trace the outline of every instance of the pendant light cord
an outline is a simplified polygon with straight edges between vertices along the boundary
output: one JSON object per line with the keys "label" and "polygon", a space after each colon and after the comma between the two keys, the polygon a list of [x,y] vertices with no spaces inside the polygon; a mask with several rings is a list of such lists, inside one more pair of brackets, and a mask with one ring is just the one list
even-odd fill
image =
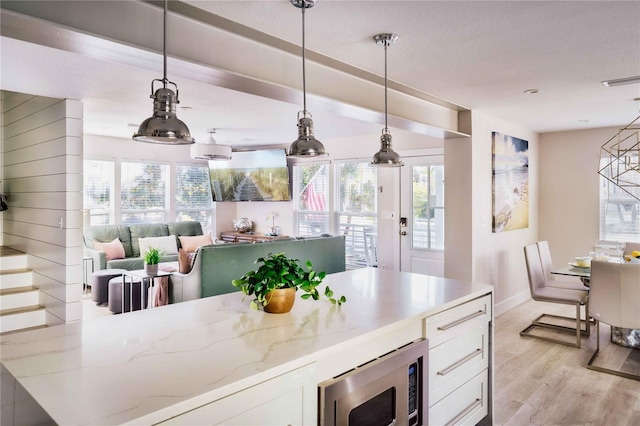
{"label": "pendant light cord", "polygon": [[385,81],[385,131],[388,132],[388,127],[387,118],[388,114],[387,109],[387,60],[387,51],[388,43],[386,40],[384,43],[385,68],[384,66],[385,72],[385,78],[384,83]]}
{"label": "pendant light cord", "polygon": [[167,86],[167,49],[166,44],[167,46],[167,35],[166,37],[167,29],[167,16],[168,0],[164,0],[163,27],[163,55],[164,59],[163,66],[164,64],[163,77],[163,87],[166,88]]}
{"label": "pendant light cord", "polygon": [[306,7],[304,5],[301,9],[302,13],[302,57],[303,79],[303,116],[307,116],[306,99],[306,80],[305,57],[305,11]]}

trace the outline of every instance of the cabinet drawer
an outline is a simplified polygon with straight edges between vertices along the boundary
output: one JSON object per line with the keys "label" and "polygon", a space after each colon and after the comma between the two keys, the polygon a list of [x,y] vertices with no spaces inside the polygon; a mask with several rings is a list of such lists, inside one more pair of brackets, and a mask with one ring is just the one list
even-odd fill
{"label": "cabinet drawer", "polygon": [[488,370],[483,370],[482,372],[464,384],[435,404],[429,410],[429,424],[438,425],[460,425],[464,424],[475,425],[488,414]]}
{"label": "cabinet drawer", "polygon": [[[447,341],[429,350],[429,389],[430,401],[435,402],[480,372],[488,367],[488,324],[486,323],[470,329],[453,339]],[[443,389],[437,389],[446,385]]]}
{"label": "cabinet drawer", "polygon": [[470,328],[491,321],[492,314],[491,295],[487,295],[480,298],[476,299],[426,318],[426,334],[432,346],[437,345],[447,340],[452,338]]}

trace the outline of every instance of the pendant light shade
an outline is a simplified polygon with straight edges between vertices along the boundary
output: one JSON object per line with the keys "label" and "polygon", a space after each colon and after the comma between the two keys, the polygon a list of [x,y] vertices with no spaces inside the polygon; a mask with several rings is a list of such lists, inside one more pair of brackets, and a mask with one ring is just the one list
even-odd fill
{"label": "pendant light shade", "polygon": [[[163,44],[164,74],[163,79],[153,79],[151,86],[151,93],[150,97],[154,99],[153,110],[153,116],[143,121],[138,130],[133,136],[133,140],[143,142],[174,145],[192,144],[196,141],[190,136],[190,132],[187,126],[180,120],[176,117],[176,106],[179,102],[177,85],[167,79],[166,27],[167,15],[167,6],[168,0],[165,0],[163,19],[164,23],[163,36]],[[162,82],[162,87],[154,91],[154,82]],[[170,84],[175,87],[175,92],[166,86]]]}
{"label": "pendant light shade", "polygon": [[231,146],[225,145],[218,145],[214,138],[214,136],[216,129],[209,129],[208,131],[210,136],[207,143],[196,143],[190,146],[190,156],[192,159],[209,161],[218,161],[231,160],[232,156],[232,150]]}
{"label": "pendant light shade", "polygon": [[388,120],[387,103],[387,47],[394,44],[398,38],[398,34],[385,33],[375,35],[373,38],[377,45],[384,46],[385,62],[385,125],[380,139],[381,143],[381,148],[373,157],[371,161],[371,165],[381,167],[399,167],[404,165],[399,156],[392,148],[392,137],[388,129],[387,120]]}
{"label": "pendant light shade", "polygon": [[314,137],[314,133],[312,115],[306,110],[306,93],[305,58],[305,9],[313,7],[319,0],[291,0],[291,3],[302,11],[302,54],[303,76],[303,110],[298,113],[298,137],[291,145],[288,151],[288,156],[303,157],[316,157],[328,155],[322,143]]}

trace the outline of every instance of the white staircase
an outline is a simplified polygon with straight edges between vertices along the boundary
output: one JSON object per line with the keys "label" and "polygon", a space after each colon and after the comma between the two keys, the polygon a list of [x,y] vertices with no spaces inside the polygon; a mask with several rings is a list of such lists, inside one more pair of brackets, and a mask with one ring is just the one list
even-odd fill
{"label": "white staircase", "polygon": [[27,267],[27,255],[19,251],[5,247],[0,247],[0,334],[35,328],[44,327],[46,323],[46,311],[39,303],[39,289],[32,287],[33,273]]}

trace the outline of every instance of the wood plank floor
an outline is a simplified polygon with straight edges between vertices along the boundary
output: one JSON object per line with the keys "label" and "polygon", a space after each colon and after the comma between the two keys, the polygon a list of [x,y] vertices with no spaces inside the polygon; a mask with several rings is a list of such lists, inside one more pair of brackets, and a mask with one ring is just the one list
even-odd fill
{"label": "wood plank floor", "polygon": [[[593,326],[590,338],[582,338],[582,349],[522,336],[518,333],[541,313],[571,316],[575,314],[575,307],[537,302],[530,300],[495,319],[495,352],[494,425],[604,425],[609,426],[626,425],[640,426],[640,381],[623,378],[587,369],[586,365],[596,347],[596,334]],[[640,374],[640,351],[609,344],[610,332],[609,326],[601,323],[600,346],[601,354],[594,364],[608,368],[622,367],[635,374]],[[575,335],[565,335],[568,342],[575,339]]]}

